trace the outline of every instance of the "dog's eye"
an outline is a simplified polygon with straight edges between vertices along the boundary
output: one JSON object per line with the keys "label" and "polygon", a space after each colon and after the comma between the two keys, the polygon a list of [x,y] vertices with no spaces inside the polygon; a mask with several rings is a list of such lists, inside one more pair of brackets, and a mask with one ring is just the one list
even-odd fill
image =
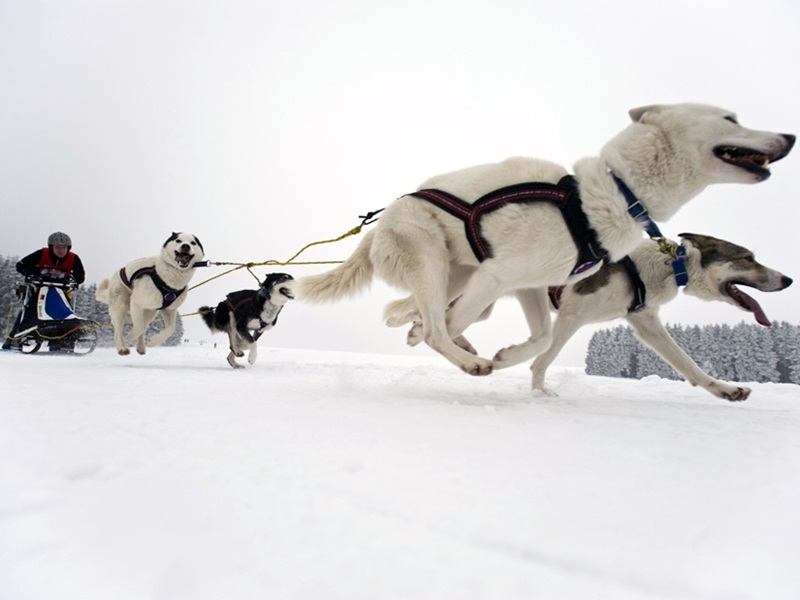
{"label": "dog's eye", "polygon": [[738,124],[738,120],[733,116],[726,116],[725,119],[726,120],[734,124]]}

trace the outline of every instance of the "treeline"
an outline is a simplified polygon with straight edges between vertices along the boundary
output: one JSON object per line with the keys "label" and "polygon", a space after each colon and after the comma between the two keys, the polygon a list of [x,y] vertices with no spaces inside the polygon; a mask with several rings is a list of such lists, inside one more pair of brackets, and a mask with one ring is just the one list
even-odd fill
{"label": "treeline", "polygon": [[[768,328],[743,322],[735,326],[723,325],[691,326],[667,325],[667,329],[673,338],[709,376],[726,381],[749,382],[800,383],[800,326],[781,321]],[[596,332],[590,340],[586,360],[586,374],[639,379],[653,374],[670,379],[682,379],[669,364],[638,340],[629,326],[622,325]]]}
{"label": "treeline", "polygon": [[[2,326],[2,340],[6,337],[19,311],[22,307],[22,303],[17,297],[16,289],[25,279],[15,270],[19,257],[6,257],[0,256],[0,315]],[[98,330],[98,346],[113,346],[113,329],[110,325],[107,305],[99,302],[95,298],[96,284],[82,286],[75,291],[75,313],[82,318],[92,320],[102,326]],[[178,316],[175,332],[163,345],[172,346],[180,344],[184,334],[184,329],[182,321]],[[157,318],[148,328],[147,335],[151,335],[163,327],[163,322]],[[131,325],[126,325],[125,331],[126,335]]]}

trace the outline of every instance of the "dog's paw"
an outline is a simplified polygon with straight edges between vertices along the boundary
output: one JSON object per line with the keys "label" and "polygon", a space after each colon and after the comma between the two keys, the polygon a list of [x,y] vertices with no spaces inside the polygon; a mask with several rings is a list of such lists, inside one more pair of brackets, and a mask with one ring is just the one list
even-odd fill
{"label": "dog's paw", "polygon": [[130,350],[128,348],[124,348],[122,349],[118,349],[118,354],[122,356],[126,356],[130,354]]}
{"label": "dog's paw", "polygon": [[510,346],[510,347],[502,349],[495,354],[492,360],[494,367],[498,369],[503,369],[518,364],[526,359],[521,356],[516,346]]}
{"label": "dog's paw", "polygon": [[417,322],[412,326],[407,335],[407,344],[412,347],[417,345],[423,341],[422,327],[422,323]]}
{"label": "dog's paw", "polygon": [[492,363],[484,359],[470,363],[465,363],[461,368],[468,374],[474,376],[486,376],[491,374],[493,370],[493,366]]}
{"label": "dog's paw", "polygon": [[558,394],[553,390],[543,385],[540,386],[534,385],[532,387],[532,394],[535,396],[554,397],[558,397]]}
{"label": "dog's paw", "polygon": [[752,391],[750,388],[743,386],[725,386],[721,391],[721,398],[734,402],[743,401],[747,399]]}
{"label": "dog's paw", "polygon": [[235,358],[236,356],[235,354],[232,350],[227,357],[227,361],[231,367],[235,369],[244,368],[244,365],[242,365],[236,362]]}

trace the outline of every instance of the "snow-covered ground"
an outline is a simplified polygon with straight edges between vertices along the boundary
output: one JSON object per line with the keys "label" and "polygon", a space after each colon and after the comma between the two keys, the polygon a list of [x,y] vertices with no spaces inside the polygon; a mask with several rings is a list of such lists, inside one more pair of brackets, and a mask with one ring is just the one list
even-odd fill
{"label": "snow-covered ground", "polygon": [[749,401],[733,405],[683,383],[652,378],[639,382],[585,376],[579,369],[552,368],[550,381],[560,398],[532,397],[527,368],[519,367],[481,379],[467,377],[440,357],[412,357],[270,349],[264,342],[257,365],[234,372],[225,361],[224,341],[217,345],[160,348],[123,358],[106,348],[82,358],[0,353],[0,598],[10,600],[427,599],[798,599],[800,590],[800,386],[757,384]]}

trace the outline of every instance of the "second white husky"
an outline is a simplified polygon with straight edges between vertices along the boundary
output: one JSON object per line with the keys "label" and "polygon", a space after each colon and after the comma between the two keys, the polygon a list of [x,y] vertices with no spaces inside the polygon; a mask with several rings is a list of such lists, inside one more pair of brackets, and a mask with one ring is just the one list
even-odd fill
{"label": "second white husky", "polygon": [[[599,156],[582,159],[574,165],[575,180],[568,179],[565,168],[540,159],[517,158],[440,175],[425,182],[414,195],[404,195],[386,208],[378,223],[343,264],[326,273],[299,279],[296,289],[298,299],[311,302],[335,301],[364,289],[377,274],[391,285],[410,291],[421,315],[424,342],[471,375],[491,374],[494,362],[476,355],[460,334],[503,294],[514,293],[520,301],[533,334],[529,344],[534,355],[545,351],[553,341],[547,287],[577,282],[599,271],[603,254],[615,262],[633,251],[641,243],[648,220],[664,221],[711,183],[756,183],[769,178],[769,164],[787,156],[795,141],[794,135],[756,131],[740,126],[733,112],[706,105],[680,104],[643,107],[629,111],[633,122],[601,149]],[[559,208],[569,202],[579,210],[568,220]],[[522,189],[529,181],[544,184],[533,190]],[[449,302],[460,296],[459,301],[448,311]]]}

